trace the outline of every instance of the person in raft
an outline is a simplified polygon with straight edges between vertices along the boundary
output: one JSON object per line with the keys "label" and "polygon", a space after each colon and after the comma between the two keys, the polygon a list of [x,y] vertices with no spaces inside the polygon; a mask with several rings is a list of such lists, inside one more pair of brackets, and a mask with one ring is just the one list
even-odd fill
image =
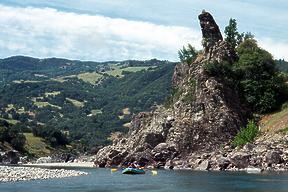
{"label": "person in raft", "polygon": [[133,163],[129,163],[128,166],[128,168],[135,168],[139,169],[140,167],[138,163],[134,162]]}

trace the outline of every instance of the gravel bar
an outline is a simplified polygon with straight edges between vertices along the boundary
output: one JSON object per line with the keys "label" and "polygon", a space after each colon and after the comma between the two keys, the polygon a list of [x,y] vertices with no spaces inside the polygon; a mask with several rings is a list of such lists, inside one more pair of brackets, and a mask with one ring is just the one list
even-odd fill
{"label": "gravel bar", "polygon": [[88,173],[81,171],[72,170],[58,169],[46,169],[42,168],[26,167],[16,167],[4,166],[0,166],[0,182],[12,182],[21,181],[36,180],[40,180],[58,178],[73,177],[78,176],[87,175]]}

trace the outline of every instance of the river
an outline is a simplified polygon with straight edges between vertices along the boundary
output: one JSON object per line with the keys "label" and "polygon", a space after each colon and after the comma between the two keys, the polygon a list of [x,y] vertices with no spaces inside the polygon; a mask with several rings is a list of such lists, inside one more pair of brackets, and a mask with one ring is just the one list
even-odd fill
{"label": "river", "polygon": [[24,181],[13,183],[0,183],[0,191],[3,192],[115,192],[177,192],[258,192],[288,192],[288,173],[251,174],[235,172],[206,172],[180,171],[158,170],[158,175],[152,175],[151,171],[147,171],[145,175],[122,175],[120,171],[113,173],[111,173],[110,169],[80,169],[89,173],[89,175],[85,176],[75,177],[60,179]]}

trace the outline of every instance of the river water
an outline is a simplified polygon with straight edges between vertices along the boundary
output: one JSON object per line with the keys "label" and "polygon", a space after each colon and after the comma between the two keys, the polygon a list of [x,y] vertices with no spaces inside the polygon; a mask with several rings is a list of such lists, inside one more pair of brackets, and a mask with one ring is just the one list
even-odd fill
{"label": "river water", "polygon": [[215,172],[203,172],[158,170],[158,175],[152,175],[151,171],[147,171],[145,175],[122,175],[120,171],[113,173],[111,173],[110,169],[82,169],[90,174],[85,176],[60,179],[24,181],[13,183],[0,183],[0,192],[288,192],[288,173],[252,174],[243,173]]}

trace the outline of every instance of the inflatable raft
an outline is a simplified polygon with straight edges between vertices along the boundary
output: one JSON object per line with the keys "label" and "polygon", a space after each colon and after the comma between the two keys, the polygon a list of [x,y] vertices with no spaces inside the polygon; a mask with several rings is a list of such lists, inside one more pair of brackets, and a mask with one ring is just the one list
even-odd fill
{"label": "inflatable raft", "polygon": [[143,169],[135,168],[125,168],[122,172],[122,174],[145,174],[145,171]]}

